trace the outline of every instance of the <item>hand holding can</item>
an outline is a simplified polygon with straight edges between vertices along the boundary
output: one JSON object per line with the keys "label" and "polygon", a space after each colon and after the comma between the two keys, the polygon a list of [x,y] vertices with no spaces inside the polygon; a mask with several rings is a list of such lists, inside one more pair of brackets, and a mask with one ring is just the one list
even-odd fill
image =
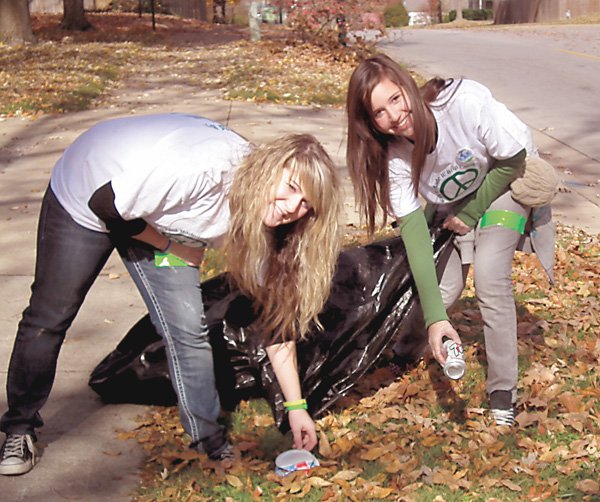
{"label": "hand holding can", "polygon": [[464,376],[466,369],[466,364],[464,358],[464,352],[461,344],[459,344],[452,340],[448,339],[443,344],[446,354],[446,361],[443,367],[444,372],[447,377],[454,380],[458,380]]}

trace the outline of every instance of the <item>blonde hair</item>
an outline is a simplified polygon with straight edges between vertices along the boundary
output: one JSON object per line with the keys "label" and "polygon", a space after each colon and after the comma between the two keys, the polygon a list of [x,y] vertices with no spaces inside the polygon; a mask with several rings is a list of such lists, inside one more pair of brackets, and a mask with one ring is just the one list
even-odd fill
{"label": "blonde hair", "polygon": [[[254,148],[244,160],[234,176],[229,196],[231,219],[225,246],[230,276],[243,293],[252,298],[259,313],[259,323],[264,335],[282,341],[304,338],[312,322],[320,326],[317,318],[328,297],[340,248],[339,219],[341,208],[341,188],[336,166],[321,145],[311,134],[292,134]],[[285,167],[297,176],[311,208],[307,214],[296,222],[270,229],[263,224],[266,209],[282,176]]]}

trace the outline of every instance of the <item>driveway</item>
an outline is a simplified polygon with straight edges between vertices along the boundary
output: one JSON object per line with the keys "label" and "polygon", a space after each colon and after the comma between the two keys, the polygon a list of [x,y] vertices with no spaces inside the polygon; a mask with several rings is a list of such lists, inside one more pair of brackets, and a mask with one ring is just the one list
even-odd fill
{"label": "driveway", "polygon": [[[425,76],[462,77],[474,79],[487,85],[498,99],[503,102],[531,127],[540,152],[560,171],[566,190],[572,190],[589,209],[581,221],[583,227],[595,233],[600,232],[600,221],[596,215],[600,201],[600,94],[596,86],[600,79],[600,25],[570,25],[550,26],[521,25],[472,29],[406,29],[392,31],[380,44],[381,49],[397,60],[407,64]],[[570,208],[559,198],[554,206],[558,217]]]}

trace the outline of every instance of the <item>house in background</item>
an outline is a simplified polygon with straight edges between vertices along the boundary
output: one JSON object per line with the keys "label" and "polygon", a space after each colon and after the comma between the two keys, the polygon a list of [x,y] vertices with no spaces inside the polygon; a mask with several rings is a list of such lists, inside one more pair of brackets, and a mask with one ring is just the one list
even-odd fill
{"label": "house in background", "polygon": [[435,13],[431,13],[431,4],[430,0],[404,0],[404,6],[410,19],[408,22],[409,26],[422,25],[430,24],[435,17]]}
{"label": "house in background", "polygon": [[[63,14],[63,0],[29,0],[29,10],[32,14],[36,13],[59,14]],[[110,9],[112,2],[111,0],[84,0],[84,9],[89,11],[90,10],[96,11],[101,10],[101,11]]]}
{"label": "house in background", "polygon": [[468,9],[476,10],[479,9],[494,9],[494,0],[439,0],[441,4],[441,8],[443,15],[448,14],[452,10],[458,11],[459,7],[461,10]]}
{"label": "house in background", "polygon": [[[423,4],[430,4],[440,1],[442,16],[447,15],[451,10],[466,9],[494,9],[494,22],[498,24],[544,22],[562,20],[596,13],[600,13],[600,0],[423,0],[425,1],[415,0],[421,9]],[[412,8],[412,0],[405,0],[406,9]],[[431,15],[435,18],[435,12]]]}
{"label": "house in background", "polygon": [[493,9],[494,0],[404,0],[404,5],[409,16],[409,25],[420,24],[423,23],[411,23],[411,20],[421,19],[426,16],[435,22],[439,22],[453,10],[460,11],[467,9]]}
{"label": "house in background", "polygon": [[495,0],[494,17],[494,23],[499,24],[526,23],[554,21],[591,14],[600,13],[600,0]]}

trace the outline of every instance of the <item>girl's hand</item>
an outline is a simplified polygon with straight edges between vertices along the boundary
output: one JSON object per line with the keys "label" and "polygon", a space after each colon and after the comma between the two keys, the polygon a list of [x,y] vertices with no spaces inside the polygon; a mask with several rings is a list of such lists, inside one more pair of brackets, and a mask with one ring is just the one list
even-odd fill
{"label": "girl's hand", "polygon": [[[281,388],[285,401],[299,401],[302,397],[302,393],[297,364],[296,351],[296,343],[291,341],[268,346],[266,348],[267,353],[272,365],[274,373]],[[287,411],[291,430],[293,434],[294,446],[297,449],[304,449],[309,451],[315,447],[317,443],[316,428],[314,423],[308,412],[303,409],[295,409]]]}
{"label": "girl's hand", "polygon": [[307,411],[302,409],[298,410],[292,410],[288,411],[288,417],[294,440],[294,448],[297,449],[312,450],[317,444],[316,428],[314,422]]}
{"label": "girl's hand", "polygon": [[443,337],[449,338],[462,345],[462,343],[458,334],[449,321],[443,320],[431,324],[428,329],[428,333],[429,345],[436,360],[443,366],[446,360],[446,355],[443,350]]}
{"label": "girl's hand", "polygon": [[169,250],[169,252],[182,259],[189,265],[195,267],[199,267],[201,264],[203,259],[205,248],[192,247],[181,244],[173,241]]}
{"label": "girl's hand", "polygon": [[449,215],[444,221],[442,227],[460,235],[465,235],[472,229],[468,226],[457,217],[453,215]]}

